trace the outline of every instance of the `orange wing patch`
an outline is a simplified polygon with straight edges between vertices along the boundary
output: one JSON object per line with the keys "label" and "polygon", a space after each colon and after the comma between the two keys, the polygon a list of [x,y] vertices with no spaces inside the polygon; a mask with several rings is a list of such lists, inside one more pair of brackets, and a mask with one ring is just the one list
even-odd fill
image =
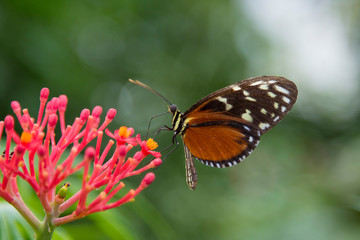
{"label": "orange wing patch", "polygon": [[237,129],[229,126],[223,125],[216,125],[214,126],[190,127],[189,126],[183,135],[183,140],[193,156],[199,159],[206,161],[228,161],[241,154],[248,146],[247,142],[242,139],[246,136]]}
{"label": "orange wing patch", "polygon": [[220,112],[201,111],[196,113],[190,113],[184,121],[184,130],[182,134],[184,143],[187,147],[193,156],[205,164],[215,167],[228,167],[239,163],[252,152],[259,142],[260,132],[252,128],[248,121],[238,117]]}

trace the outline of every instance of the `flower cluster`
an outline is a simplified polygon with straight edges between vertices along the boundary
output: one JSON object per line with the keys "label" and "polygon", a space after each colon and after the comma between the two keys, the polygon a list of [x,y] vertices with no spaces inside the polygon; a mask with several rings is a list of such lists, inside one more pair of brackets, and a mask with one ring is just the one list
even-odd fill
{"label": "flower cluster", "polygon": [[[116,115],[116,109],[110,109],[107,113],[105,119],[101,121],[102,108],[98,105],[91,111],[85,108],[71,125],[65,125],[65,115],[68,99],[64,94],[48,101],[49,93],[48,88],[42,88],[40,95],[40,105],[37,119],[32,118],[27,109],[22,109],[18,101],[12,101],[11,106],[21,127],[21,134],[16,133],[14,117],[9,115],[5,117],[4,121],[0,121],[0,139],[4,137],[2,133],[6,132],[6,139],[4,151],[0,158],[0,196],[16,208],[37,232],[41,232],[45,225],[52,228],[77,219],[92,213],[116,207],[132,200],[136,195],[153,182],[155,175],[151,172],[146,174],[137,188],[129,190],[119,198],[114,196],[126,185],[122,180],[128,177],[142,173],[161,164],[160,153],[153,150],[157,147],[157,143],[151,139],[144,141],[138,135],[133,138],[134,128],[121,127],[112,133],[107,127]],[[45,221],[39,221],[24,202],[19,192],[17,181],[18,177],[22,178],[33,188],[45,211]],[[70,197],[66,198],[70,184],[67,180],[70,175],[82,172],[82,181],[81,188]],[[155,159],[139,168],[139,163],[148,155],[152,155]],[[139,144],[140,148],[132,157],[127,157],[128,151]],[[68,215],[62,216],[63,212],[73,205],[77,207]],[[103,133],[110,137],[109,141],[103,141]],[[93,191],[98,194],[90,199],[89,193]],[[57,124],[61,129],[56,131],[59,136],[54,137]],[[89,146],[90,142],[94,142],[93,146]]]}

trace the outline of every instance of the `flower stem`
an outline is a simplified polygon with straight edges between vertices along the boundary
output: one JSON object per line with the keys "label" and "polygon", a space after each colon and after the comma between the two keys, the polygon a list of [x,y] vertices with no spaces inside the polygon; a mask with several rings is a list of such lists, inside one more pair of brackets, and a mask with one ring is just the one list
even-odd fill
{"label": "flower stem", "polygon": [[46,215],[44,222],[42,223],[40,228],[35,233],[35,239],[38,240],[49,240],[51,239],[55,229],[55,226],[51,224],[52,215]]}
{"label": "flower stem", "polygon": [[18,210],[18,211],[30,225],[35,231],[37,231],[41,228],[41,224],[40,222],[23,201],[21,198],[17,197],[18,198],[14,198],[13,202],[10,203]]}

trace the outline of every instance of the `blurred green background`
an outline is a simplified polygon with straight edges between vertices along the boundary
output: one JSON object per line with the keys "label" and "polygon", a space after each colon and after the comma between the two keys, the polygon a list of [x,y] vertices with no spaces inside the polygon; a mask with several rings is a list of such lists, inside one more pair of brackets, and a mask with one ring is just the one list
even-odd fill
{"label": "blurred green background", "polygon": [[[295,82],[299,90],[298,102],[288,116],[264,137],[255,152],[239,165],[225,169],[211,168],[196,162],[199,178],[197,190],[193,192],[188,189],[185,180],[183,150],[181,146],[155,171],[156,181],[138,197],[133,203],[65,225],[57,230],[57,239],[253,239],[360,239],[360,77],[359,73],[360,19],[360,4],[359,0],[337,1],[318,1],[304,0],[284,1],[248,0],[166,1],[162,0],[42,1],[2,0],[0,6],[0,119],[11,113],[10,101],[17,100],[33,114],[37,114],[39,90],[43,87],[49,87],[51,97],[66,94],[69,99],[67,118],[69,122],[83,109],[100,105],[106,110],[112,107],[118,110],[117,121],[110,126],[114,129],[122,125],[133,126],[137,133],[145,134],[149,118],[167,110],[166,103],[150,92],[128,82],[129,78],[138,79],[150,85],[184,111],[202,97],[220,88],[243,79],[264,75],[281,75]],[[172,133],[162,132],[157,139],[162,149],[171,142]],[[171,116],[167,115],[153,121],[152,130],[164,124],[171,125]],[[15,214],[8,204],[0,209],[4,217]]]}

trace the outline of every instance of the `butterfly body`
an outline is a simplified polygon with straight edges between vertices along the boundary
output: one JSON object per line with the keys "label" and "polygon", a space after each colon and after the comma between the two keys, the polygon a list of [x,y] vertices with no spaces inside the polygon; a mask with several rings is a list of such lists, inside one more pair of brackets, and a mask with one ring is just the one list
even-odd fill
{"label": "butterfly body", "polygon": [[261,135],[265,133],[285,117],[295,102],[297,97],[297,89],[294,83],[282,77],[274,76],[262,76],[241,81],[221,89],[205,97],[196,103],[188,110],[182,114],[175,105],[171,104],[168,108],[173,115],[171,128],[174,132],[174,137],[181,135],[184,144],[185,158],[186,177],[188,185],[193,191],[196,188],[197,178],[196,170],[193,160],[194,157],[209,166],[219,168],[230,167],[239,163],[249,155],[259,143]]}

